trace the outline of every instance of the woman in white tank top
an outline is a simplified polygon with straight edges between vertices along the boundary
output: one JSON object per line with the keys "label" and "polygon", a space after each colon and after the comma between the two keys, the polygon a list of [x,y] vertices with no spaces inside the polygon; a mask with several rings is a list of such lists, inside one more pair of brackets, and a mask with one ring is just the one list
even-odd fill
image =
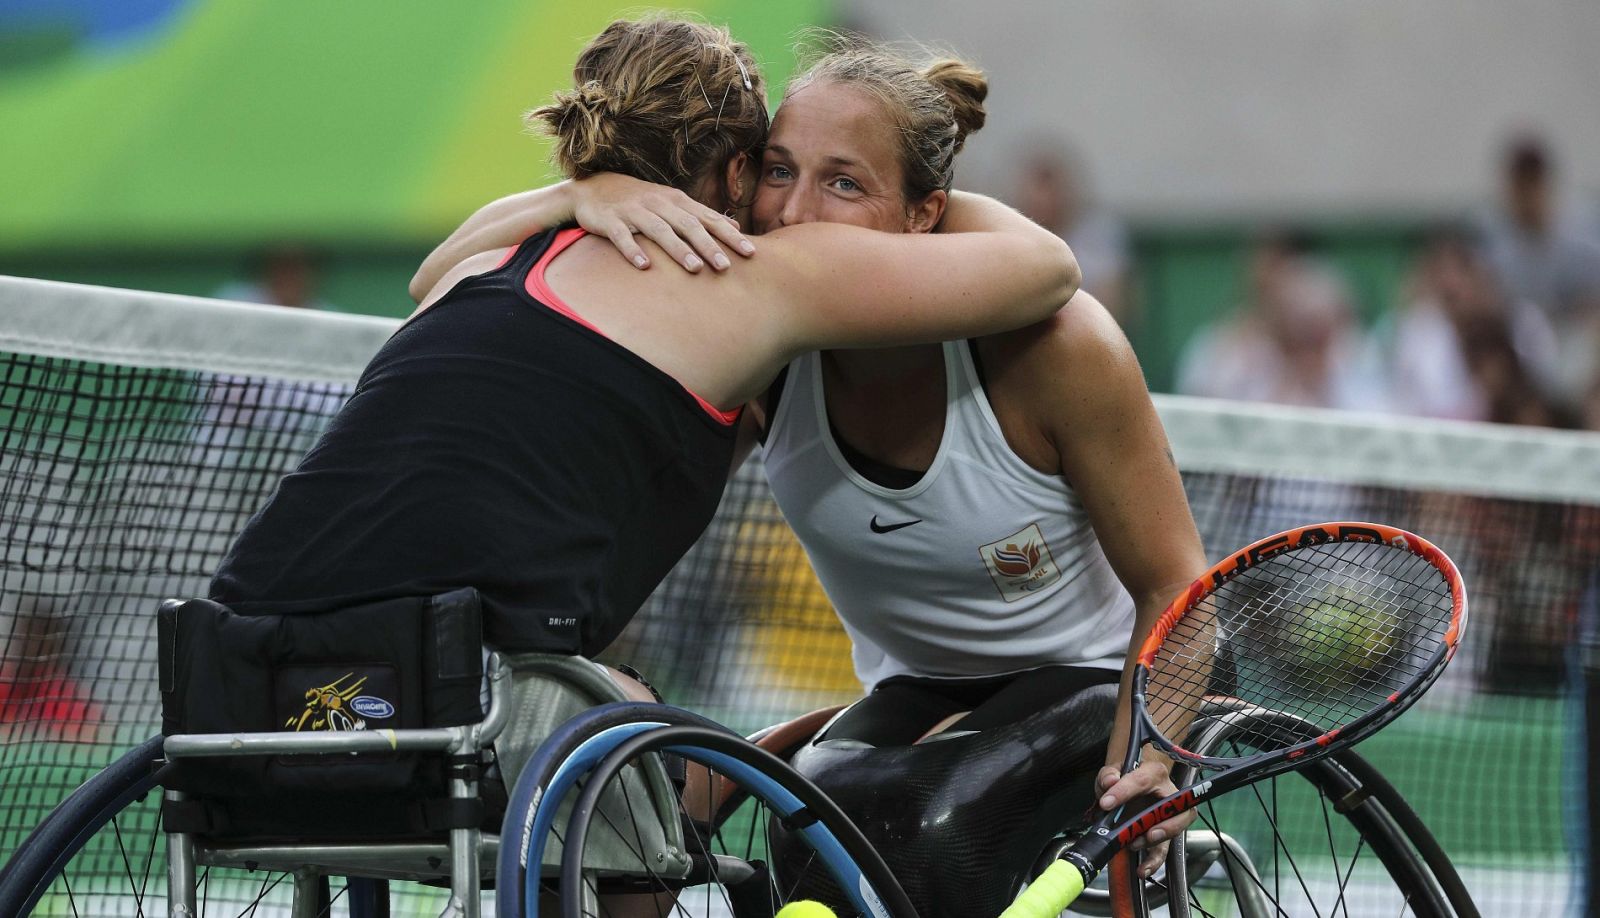
{"label": "woman in white tank top", "polygon": [[[1117,774],[1126,734],[1128,659],[1168,600],[1205,568],[1204,555],[1171,454],[1132,350],[1114,320],[1092,297],[1080,292],[1053,318],[1033,327],[968,342],[805,355],[792,363],[767,405],[766,462],[772,489],[852,637],[857,674],[894,718],[934,717],[994,695],[985,681],[1030,701],[1042,707],[1049,694],[1122,672],[1123,699],[1099,783],[1108,809],[1157,787],[1171,790],[1166,763],[1153,756],[1127,777]],[[948,59],[920,67],[878,47],[859,44],[825,56],[791,83],[772,127],[752,216],[759,232],[802,222],[843,222],[894,232],[930,232],[938,226],[949,192],[954,158],[966,134],[983,124],[984,76],[971,67]],[[1161,852],[1151,850],[1141,866],[1153,873]],[[1181,818],[1160,828],[1166,838],[1188,821]],[[912,732],[942,729],[948,724],[914,723]]]}

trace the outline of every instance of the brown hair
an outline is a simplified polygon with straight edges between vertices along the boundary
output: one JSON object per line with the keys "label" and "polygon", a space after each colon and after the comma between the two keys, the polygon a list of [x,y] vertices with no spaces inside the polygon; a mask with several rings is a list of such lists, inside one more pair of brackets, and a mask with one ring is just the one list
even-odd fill
{"label": "brown hair", "polygon": [[614,21],[581,52],[574,69],[574,90],[557,93],[553,101],[526,114],[529,127],[545,130],[556,139],[554,157],[566,175],[581,179],[607,170],[665,184],[693,193],[693,186],[711,170],[719,170],[738,153],[756,150],[766,142],[767,126],[764,81],[746,45],[733,41],[727,29],[673,18]]}
{"label": "brown hair", "polygon": [[857,35],[830,33],[823,35],[824,51],[807,69],[789,83],[786,95],[822,79],[865,90],[880,102],[899,134],[899,154],[904,177],[903,192],[908,202],[919,202],[934,190],[949,190],[953,182],[954,162],[968,135],[984,126],[986,115],[983,104],[989,89],[983,72],[969,63],[949,57],[939,57],[918,65],[907,54]]}

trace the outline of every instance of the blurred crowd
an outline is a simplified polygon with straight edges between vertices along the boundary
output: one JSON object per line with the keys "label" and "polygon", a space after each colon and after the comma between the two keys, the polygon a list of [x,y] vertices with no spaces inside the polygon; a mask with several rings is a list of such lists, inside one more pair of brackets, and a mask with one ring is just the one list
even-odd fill
{"label": "blurred crowd", "polygon": [[[1372,325],[1364,325],[1349,279],[1302,235],[1281,231],[1262,232],[1250,252],[1240,301],[1230,314],[1211,316],[1189,340],[1176,366],[1176,391],[1189,395],[1432,417],[1600,430],[1600,222],[1577,207],[1562,207],[1553,154],[1542,139],[1522,135],[1505,146],[1497,201],[1476,219],[1437,227],[1426,234],[1406,280]],[[1072,162],[1055,149],[1040,147],[1019,163],[1012,203],[1068,240],[1083,266],[1084,286],[1128,326],[1139,319],[1131,294],[1129,233],[1111,214],[1093,205]]]}
{"label": "blurred crowd", "polygon": [[[1475,217],[1436,226],[1423,235],[1404,283],[1377,303],[1359,303],[1350,279],[1304,232],[1264,228],[1251,244],[1237,305],[1228,314],[1207,316],[1185,345],[1174,370],[1179,394],[1439,418],[1600,430],[1600,221],[1594,208],[1575,206],[1558,193],[1557,161],[1545,141],[1530,135],[1512,139],[1503,150],[1496,200]],[[1089,195],[1082,166],[1058,142],[1034,142],[1017,163],[1008,197],[1021,211],[1066,238],[1081,263],[1085,287],[1136,337],[1140,322],[1133,240],[1125,223]],[[219,298],[313,309],[330,308],[321,291],[321,259],[304,246],[278,245],[252,258],[247,278],[217,290]]]}

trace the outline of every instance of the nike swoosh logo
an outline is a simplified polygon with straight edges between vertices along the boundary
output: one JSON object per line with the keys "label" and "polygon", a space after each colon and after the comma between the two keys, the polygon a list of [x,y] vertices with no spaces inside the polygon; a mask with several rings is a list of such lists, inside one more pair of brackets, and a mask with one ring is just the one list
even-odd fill
{"label": "nike swoosh logo", "polygon": [[869,525],[872,532],[880,534],[887,533],[914,525],[923,521],[919,518],[911,521],[887,525],[883,525],[879,523],[875,514]]}

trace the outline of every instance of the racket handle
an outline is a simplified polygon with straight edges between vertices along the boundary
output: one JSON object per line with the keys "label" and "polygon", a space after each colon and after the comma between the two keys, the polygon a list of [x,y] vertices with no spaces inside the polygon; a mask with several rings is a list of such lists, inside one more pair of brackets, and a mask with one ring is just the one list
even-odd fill
{"label": "racket handle", "polygon": [[1065,860],[1057,860],[1035,879],[1002,914],[999,918],[1055,918],[1075,901],[1084,889],[1088,879],[1077,867]]}

